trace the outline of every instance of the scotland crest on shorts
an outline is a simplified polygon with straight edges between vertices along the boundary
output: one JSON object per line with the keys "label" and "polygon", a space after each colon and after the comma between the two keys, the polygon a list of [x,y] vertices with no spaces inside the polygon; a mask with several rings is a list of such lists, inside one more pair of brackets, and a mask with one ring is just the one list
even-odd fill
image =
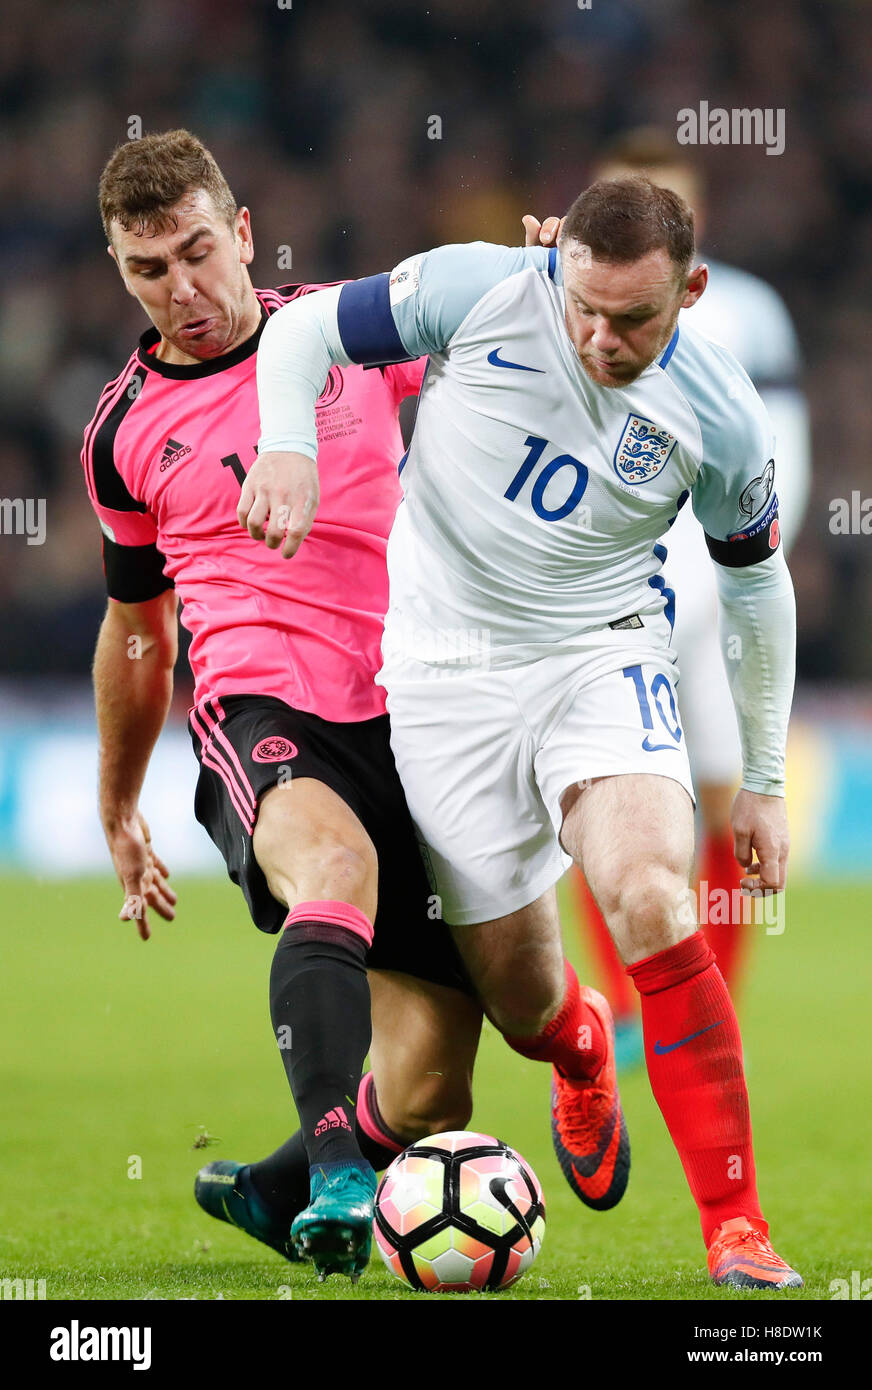
{"label": "scotland crest on shorts", "polygon": [[667,431],[656,426],[654,422],[630,413],[614,454],[614,467],[619,478],[625,483],[637,485],[646,483],[662,472],[677,442],[677,438]]}

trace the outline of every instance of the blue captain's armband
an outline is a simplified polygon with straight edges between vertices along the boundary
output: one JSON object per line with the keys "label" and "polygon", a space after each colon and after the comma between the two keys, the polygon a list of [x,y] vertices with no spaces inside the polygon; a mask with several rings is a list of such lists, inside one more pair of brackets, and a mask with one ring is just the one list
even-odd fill
{"label": "blue captain's armband", "polygon": [[409,360],[410,356],[400,338],[393,316],[390,294],[391,276],[386,272],[346,284],[342,287],[337,308],[337,325],[344,349],[353,363],[375,365]]}

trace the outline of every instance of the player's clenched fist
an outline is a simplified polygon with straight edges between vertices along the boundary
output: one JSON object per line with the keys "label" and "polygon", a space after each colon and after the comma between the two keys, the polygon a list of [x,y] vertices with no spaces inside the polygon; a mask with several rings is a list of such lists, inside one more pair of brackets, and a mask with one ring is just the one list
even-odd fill
{"label": "player's clenched fist", "polygon": [[742,889],[756,895],[766,895],[783,890],[785,886],[789,845],[789,834],[784,797],[757,794],[741,788],[735,799],[732,811],[732,821],[736,859],[747,870],[741,881]]}
{"label": "player's clenched fist", "polygon": [[319,500],[319,483],[316,463],[306,456],[291,452],[275,452],[260,455],[250,470],[242,487],[237,513],[240,524],[246,527],[253,538],[265,541],[268,548],[275,549],[280,546],[284,559],[293,556],[310,530]]}

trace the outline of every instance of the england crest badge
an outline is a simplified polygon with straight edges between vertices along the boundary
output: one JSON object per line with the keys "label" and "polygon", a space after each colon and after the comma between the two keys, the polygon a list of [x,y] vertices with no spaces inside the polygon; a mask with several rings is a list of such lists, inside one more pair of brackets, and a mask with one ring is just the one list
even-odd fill
{"label": "england crest badge", "polygon": [[619,479],[628,484],[637,485],[649,482],[663,470],[677,442],[676,437],[669,432],[656,426],[654,422],[630,413],[614,454],[614,467]]}

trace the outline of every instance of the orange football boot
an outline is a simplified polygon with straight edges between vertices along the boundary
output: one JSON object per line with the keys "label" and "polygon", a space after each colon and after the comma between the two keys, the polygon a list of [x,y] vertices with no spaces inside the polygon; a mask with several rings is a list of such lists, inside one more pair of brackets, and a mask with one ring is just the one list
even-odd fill
{"label": "orange football boot", "polygon": [[708,1267],[713,1282],[718,1285],[749,1289],[774,1290],[803,1287],[803,1281],[800,1275],[775,1253],[766,1234],[745,1217],[737,1217],[721,1223],[713,1233],[708,1246]]}
{"label": "orange football boot", "polygon": [[626,1189],[630,1165],[630,1145],[616,1081],[614,1021],[610,1007],[604,996],[589,986],[582,986],[579,994],[600,1020],[606,1039],[606,1059],[598,1075],[589,1081],[568,1080],[552,1069],[552,1140],[560,1166],[571,1188],[586,1205],[596,1210],[606,1210],[618,1204]]}

